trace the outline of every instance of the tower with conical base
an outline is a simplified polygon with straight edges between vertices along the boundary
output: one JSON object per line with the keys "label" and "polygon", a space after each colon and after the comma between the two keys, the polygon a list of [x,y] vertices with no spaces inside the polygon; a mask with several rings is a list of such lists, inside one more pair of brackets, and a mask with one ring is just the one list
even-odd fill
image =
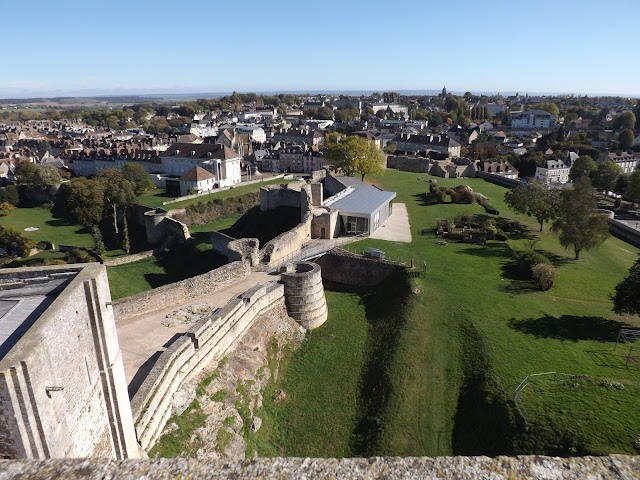
{"label": "tower with conical base", "polygon": [[307,329],[317,328],[327,320],[327,308],[322,281],[320,265],[310,262],[297,262],[281,266],[281,280],[285,286],[285,301],[289,316],[296,320],[300,325]]}

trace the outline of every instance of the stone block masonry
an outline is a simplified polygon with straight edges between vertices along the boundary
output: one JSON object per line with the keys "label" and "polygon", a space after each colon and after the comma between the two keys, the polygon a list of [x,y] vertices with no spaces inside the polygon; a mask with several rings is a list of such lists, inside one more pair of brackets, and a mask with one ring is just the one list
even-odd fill
{"label": "stone block masonry", "polygon": [[[134,430],[122,360],[117,338],[105,266],[95,264],[82,266],[5,269],[0,273],[3,294],[11,295],[11,300],[19,302],[16,308],[29,316],[24,322],[33,322],[23,331],[18,330],[8,341],[16,343],[8,346],[5,340],[0,358],[0,456],[11,458],[105,457],[121,459],[140,456]],[[31,313],[26,304],[42,302]],[[64,276],[70,279],[61,286],[56,280]],[[49,283],[55,288],[48,292],[41,290]],[[41,286],[36,292],[30,287],[30,283]],[[20,281],[26,283],[24,288],[19,286]]]}
{"label": "stone block masonry", "polygon": [[201,275],[163,286],[132,296],[114,301],[113,309],[117,324],[125,324],[138,314],[150,312],[171,304],[183,303],[185,299],[197,297],[201,295],[219,290],[249,275],[251,271],[248,262],[236,261]]}
{"label": "stone block masonry", "polygon": [[38,478],[63,478],[73,480],[130,480],[147,479],[208,480],[291,479],[337,480],[354,479],[441,480],[460,479],[496,480],[521,479],[552,480],[558,479],[573,480],[625,480],[637,478],[640,470],[640,456],[610,455],[609,456],[560,458],[543,456],[493,457],[387,457],[328,459],[308,458],[262,458],[239,461],[201,461],[190,459],[140,459],[117,462],[104,459],[48,460],[43,462],[29,461],[0,461],[0,479],[5,480],[24,480]]}
{"label": "stone block masonry", "polygon": [[227,303],[221,310],[211,317],[194,325],[187,333],[176,341],[161,355],[149,374],[131,401],[131,405],[137,437],[143,449],[147,450],[152,447],[161,434],[166,423],[172,414],[171,401],[173,394],[186,382],[201,372],[206,365],[219,360],[241,339],[257,318],[284,302],[284,285],[273,282],[253,287]]}
{"label": "stone block masonry", "polygon": [[361,255],[353,254],[341,249],[335,249],[314,261],[322,267],[322,275],[323,279],[340,284],[358,287],[368,287],[377,285],[396,271],[404,269],[403,264],[394,262],[365,257]]}
{"label": "stone block masonry", "polygon": [[284,265],[281,269],[281,279],[285,286],[285,296],[288,313],[293,318],[303,327],[307,329],[317,328],[327,320],[328,313],[322,280],[320,265],[309,262],[300,262]]}

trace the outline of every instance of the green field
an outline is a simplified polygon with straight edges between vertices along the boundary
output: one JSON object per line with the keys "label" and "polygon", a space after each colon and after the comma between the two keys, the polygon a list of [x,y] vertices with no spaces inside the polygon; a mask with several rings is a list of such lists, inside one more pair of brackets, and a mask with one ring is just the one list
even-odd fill
{"label": "green field", "polygon": [[[573,252],[564,250],[546,225],[540,233],[535,219],[514,214],[503,202],[505,189],[478,179],[437,179],[441,185],[453,186],[463,182],[484,195],[501,211],[501,216],[519,220],[530,228],[530,234],[539,238],[536,249],[548,256],[558,269],[555,285],[549,292],[536,291],[513,273],[511,251],[526,248],[526,240],[490,241],[484,246],[449,242],[448,246],[439,245],[432,234],[437,218],[452,218],[459,213],[485,214],[480,205],[429,204],[425,200],[426,176],[388,169],[384,177],[373,179],[385,189],[398,192],[396,201],[406,203],[410,218],[413,243],[407,244],[368,239],[353,246],[360,249],[370,245],[381,249],[394,258],[414,258],[417,265],[427,264],[427,278],[411,278],[412,286],[421,292],[406,299],[401,331],[395,333],[392,355],[386,356],[383,373],[390,379],[383,407],[374,418],[379,425],[370,441],[357,442],[359,431],[346,420],[362,411],[362,365],[369,365],[371,350],[365,350],[364,358],[333,362],[324,357],[322,346],[335,337],[349,300],[338,298],[344,294],[329,294],[330,317],[326,325],[315,331],[281,371],[281,384],[284,391],[334,392],[322,397],[329,413],[322,421],[331,423],[334,416],[342,427],[324,426],[332,441],[317,439],[308,450],[309,442],[295,440],[319,435],[307,418],[317,418],[316,394],[304,396],[286,408],[271,406],[265,398],[266,432],[274,432],[270,438],[262,438],[259,453],[274,455],[284,447],[288,454],[318,456],[361,454],[412,456],[419,455],[546,453],[565,454],[597,452],[637,453],[633,444],[640,433],[640,418],[627,410],[631,404],[617,406],[624,417],[624,428],[620,428],[620,418],[611,419],[612,404],[603,397],[600,406],[577,402],[577,414],[598,417],[598,422],[587,422],[578,429],[560,415],[539,422],[528,431],[512,400],[514,390],[528,374],[553,371],[631,382],[640,382],[640,369],[634,365],[625,368],[621,357],[612,353],[618,329],[625,324],[640,327],[638,317],[620,317],[612,313],[609,295],[637,257],[638,249],[612,237],[598,250],[583,252],[579,261],[573,261]],[[333,382],[344,376],[359,377],[358,398],[346,406],[352,387],[333,388]],[[360,352],[358,335],[348,334],[354,338],[353,352]],[[374,310],[366,309],[366,322],[373,322]],[[608,441],[613,431],[619,440]],[[395,302],[393,295],[386,296],[388,303]],[[283,431],[297,432],[288,438]]]}
{"label": "green field", "polygon": [[[20,208],[13,210],[10,214],[0,217],[0,226],[12,225],[21,230],[24,236],[31,239],[35,242],[44,241],[48,241],[53,243],[57,246],[61,244],[85,247],[92,247],[93,243],[92,238],[88,230],[73,222],[73,220],[66,218],[54,218],[50,212],[48,204],[44,204],[37,206]],[[29,232],[25,232],[24,229],[29,227],[38,227],[37,231]]]}

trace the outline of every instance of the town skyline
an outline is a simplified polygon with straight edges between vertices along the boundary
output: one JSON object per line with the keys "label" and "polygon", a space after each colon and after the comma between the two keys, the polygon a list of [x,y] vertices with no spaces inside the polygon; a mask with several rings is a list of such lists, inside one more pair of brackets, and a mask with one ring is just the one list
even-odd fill
{"label": "town skyline", "polygon": [[[449,92],[495,92],[508,93],[640,96],[636,81],[640,68],[627,51],[634,43],[633,28],[626,28],[620,19],[638,17],[640,4],[626,0],[604,3],[592,1],[543,2],[515,6],[505,1],[492,1],[488,6],[462,1],[454,11],[450,6],[409,0],[391,9],[382,2],[338,2],[329,0],[320,7],[287,1],[267,5],[249,0],[240,12],[233,4],[195,3],[192,8],[177,9],[170,2],[113,2],[106,8],[72,0],[60,5],[37,1],[27,11],[24,4],[10,3],[4,6],[6,18],[20,18],[21,22],[7,22],[3,30],[8,38],[18,39],[6,53],[10,72],[0,80],[0,98],[15,98],[69,96],[223,93],[227,92],[414,91],[440,90],[444,84]],[[606,34],[606,24],[615,29],[615,35]]]}

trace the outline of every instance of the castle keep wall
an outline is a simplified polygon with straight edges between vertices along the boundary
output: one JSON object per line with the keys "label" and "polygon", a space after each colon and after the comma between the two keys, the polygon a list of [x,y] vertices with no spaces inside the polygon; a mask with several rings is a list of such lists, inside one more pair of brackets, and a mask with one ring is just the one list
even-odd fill
{"label": "castle keep wall", "polygon": [[[37,272],[41,279],[33,281],[43,286],[49,276],[57,288],[50,292],[29,292],[20,288],[3,290],[4,298],[22,302],[43,301],[32,314],[38,315],[37,319],[15,342],[0,361],[0,455],[11,458],[105,457],[119,459],[139,456],[128,396],[126,379],[117,338],[105,266],[88,264],[83,267],[44,267],[3,270],[0,274],[0,281],[5,285],[14,278],[22,281]],[[66,276],[73,279],[61,286],[54,279]]]}

